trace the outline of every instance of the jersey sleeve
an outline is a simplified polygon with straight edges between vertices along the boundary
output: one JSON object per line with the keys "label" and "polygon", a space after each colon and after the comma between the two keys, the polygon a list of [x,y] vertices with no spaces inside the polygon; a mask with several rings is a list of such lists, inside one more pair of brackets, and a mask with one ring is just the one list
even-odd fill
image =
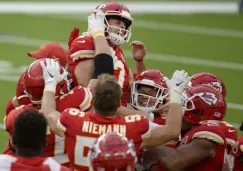
{"label": "jersey sleeve", "polygon": [[72,42],[69,52],[69,58],[74,62],[81,59],[93,59],[95,54],[93,39],[91,37],[87,36],[80,36]]}
{"label": "jersey sleeve", "polygon": [[82,123],[80,122],[81,116],[82,118],[85,114],[85,113],[75,108],[70,108],[66,109],[62,112],[60,117],[57,123],[57,128],[64,132],[64,133],[71,134],[75,134],[76,132],[77,129],[78,131],[80,127],[81,128]]}
{"label": "jersey sleeve", "polygon": [[65,109],[70,108],[76,108],[81,110],[82,111],[87,111],[92,105],[92,93],[90,89],[82,87],[83,86],[78,86],[71,90],[69,93],[62,96],[57,100],[57,109],[59,112],[63,112]]}
{"label": "jersey sleeve", "polygon": [[[144,116],[140,115],[131,115],[129,116],[125,116],[124,118],[127,124],[129,131],[130,129],[129,134],[130,136],[137,137],[136,139],[133,139],[134,143],[147,139],[151,136],[151,131],[150,127],[149,122]],[[135,135],[137,136],[134,136]]]}
{"label": "jersey sleeve", "polygon": [[196,128],[196,130],[192,137],[192,140],[196,138],[206,139],[212,142],[220,145],[224,145],[226,141],[225,138],[224,134],[223,133],[219,127],[219,126],[211,124],[204,124]]}
{"label": "jersey sleeve", "polygon": [[232,125],[224,121],[221,121],[219,125],[220,128],[223,132],[225,136],[227,144],[231,146],[233,146],[237,140],[238,138],[238,136],[236,128]]}

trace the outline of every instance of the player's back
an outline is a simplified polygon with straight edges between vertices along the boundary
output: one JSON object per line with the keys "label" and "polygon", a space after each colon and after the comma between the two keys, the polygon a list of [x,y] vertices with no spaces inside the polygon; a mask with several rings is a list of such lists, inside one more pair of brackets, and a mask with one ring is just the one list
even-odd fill
{"label": "player's back", "polygon": [[203,124],[199,126],[186,133],[183,137],[181,141],[180,146],[184,144],[188,144],[192,142],[194,138],[195,139],[205,139],[215,144],[214,145],[215,154],[212,158],[208,159],[205,160],[201,162],[186,168],[186,170],[191,171],[210,171],[208,170],[216,171],[220,171],[223,169],[224,161],[224,155],[226,147],[226,142],[224,134],[220,129],[218,125],[210,124]]}
{"label": "player's back", "polygon": [[0,170],[3,171],[69,171],[69,169],[65,167],[61,166],[61,165],[51,158],[37,157],[28,158],[18,157],[17,156],[13,157],[14,156],[7,155],[3,154],[5,155],[0,155]]}
{"label": "player's back", "polygon": [[58,123],[59,128],[64,131],[68,156],[70,160],[71,166],[72,169],[81,170],[89,170],[89,164],[87,158],[89,147],[93,146],[92,145],[99,136],[108,132],[117,132],[128,138],[133,140],[133,142],[140,145],[142,139],[148,136],[150,132],[149,127],[148,120],[143,117],[144,116],[136,115],[128,117],[119,116],[111,117],[105,117],[95,113],[84,113],[79,110],[75,109],[66,109],[61,115],[60,119]]}

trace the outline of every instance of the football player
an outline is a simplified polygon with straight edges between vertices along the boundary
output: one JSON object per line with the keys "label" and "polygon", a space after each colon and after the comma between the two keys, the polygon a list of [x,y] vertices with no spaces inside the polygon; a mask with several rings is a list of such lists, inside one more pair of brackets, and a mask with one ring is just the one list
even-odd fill
{"label": "football player", "polygon": [[[98,25],[98,21],[95,29],[97,29],[106,37],[106,41],[109,46],[108,51],[110,51],[114,64],[114,76],[117,78],[118,82],[122,89],[121,105],[126,107],[127,103],[126,100],[128,95],[127,94],[129,87],[129,80],[132,81],[133,77],[132,73],[126,64],[126,60],[122,50],[121,51],[120,45],[128,42],[131,36],[131,28],[133,19],[132,18],[129,9],[124,5],[114,1],[109,1],[97,6],[90,16],[97,15],[101,12],[103,13],[104,17]],[[99,53],[97,49],[103,46],[104,42],[95,47],[94,42],[94,36],[98,36],[96,34],[92,34],[89,29],[89,35],[85,35],[78,37],[78,29],[74,29],[70,36],[69,45],[70,45],[68,61],[69,66],[72,77],[76,85],[80,85],[86,87],[91,79],[93,75],[95,67],[94,66],[94,58],[97,53]],[[144,45],[140,42],[132,42],[131,45],[133,48],[133,55],[145,55],[144,49]],[[141,58],[134,57],[135,62],[140,62]],[[104,61],[101,65],[105,68],[107,64]],[[124,114],[124,111],[120,112]]]}
{"label": "football player", "polygon": [[[191,75],[191,80],[189,83],[189,87],[194,86],[202,84],[207,84],[213,87],[219,91],[224,97],[225,98],[227,93],[225,84],[224,83],[220,78],[213,74],[206,72],[199,72],[201,73],[197,73],[192,76]],[[236,128],[230,124],[225,121],[221,121],[221,122],[219,125],[219,126],[223,132],[224,132],[227,143],[226,153],[225,155],[225,159],[227,159],[227,155],[230,153],[231,149],[236,141],[237,141],[238,137]]]}
{"label": "football player", "polygon": [[140,155],[139,150],[140,143],[142,148],[145,148],[158,145],[163,144],[178,137],[180,131],[181,115],[181,93],[185,87],[189,80],[188,74],[183,71],[176,71],[171,80],[166,83],[170,89],[170,98],[171,106],[168,115],[166,125],[156,127],[150,130],[148,120],[144,117],[140,115],[133,115],[124,117],[122,116],[116,116],[117,109],[120,105],[121,89],[115,77],[106,74],[100,76],[95,87],[93,88],[94,94],[93,103],[95,112],[83,112],[77,109],[67,109],[61,113],[55,110],[55,95],[56,85],[60,79],[60,73],[56,67],[55,61],[47,59],[48,66],[42,63],[43,72],[43,76],[45,80],[45,87],[42,102],[42,110],[48,121],[49,125],[54,132],[59,135],[65,137],[67,146],[66,146],[72,169],[86,169],[89,167],[87,157],[87,147],[91,145],[95,140],[98,137],[102,134],[109,132],[116,132],[120,133],[133,141],[136,147],[138,156]]}
{"label": "football player", "polygon": [[143,72],[137,76],[136,80],[133,83],[131,87],[131,99],[130,104],[137,110],[147,112],[155,115],[149,120],[160,125],[164,125],[165,123],[166,117],[156,112],[157,109],[164,104],[169,101],[168,96],[169,98],[169,90],[166,84],[165,75],[158,70],[154,69],[148,69]]}
{"label": "football player", "polygon": [[90,149],[88,154],[88,158],[93,170],[94,171],[102,170],[107,171],[123,170],[124,171],[134,171],[135,167],[135,163],[137,160],[136,151],[135,151],[133,142],[128,140],[127,138],[118,133],[108,133],[101,135],[95,142]]}
{"label": "football player", "polygon": [[[45,61],[45,59],[40,59],[33,62],[28,68],[25,76],[23,80],[23,86],[26,91],[31,102],[30,104],[21,106],[16,108],[9,113],[4,120],[5,124],[6,130],[9,134],[9,140],[6,148],[4,153],[7,154],[15,155],[15,150],[12,144],[11,138],[13,134],[14,128],[14,122],[16,118],[21,112],[26,110],[35,108],[36,109],[40,109],[43,92],[45,84],[43,78],[42,74],[42,70],[40,64],[41,61]],[[69,82],[65,74],[67,72],[60,66],[60,73],[64,74],[64,76],[61,81],[57,84],[55,97],[57,105],[56,109],[61,112],[70,107],[81,109],[82,111],[89,110],[91,106],[92,94],[90,90],[79,86],[69,91]],[[68,158],[65,152],[65,147],[63,138],[56,135],[52,132],[48,126],[47,135],[47,147],[45,152],[43,156],[53,157],[57,161],[62,164],[68,163]]]}
{"label": "football player", "polygon": [[4,154],[0,155],[0,170],[3,171],[41,171],[49,171],[53,170],[60,171],[68,171],[69,169],[61,165],[51,158],[49,157],[42,157],[45,150],[46,144],[46,138],[47,122],[44,116],[36,110],[24,110],[16,119],[14,125],[13,141],[14,147],[16,151],[17,156],[13,156]]}
{"label": "football player", "polygon": [[222,95],[218,91],[212,87],[208,85],[200,85],[189,88],[184,95],[183,99],[184,108],[185,112],[184,113],[182,125],[182,139],[180,143],[176,149],[169,148],[164,146],[156,147],[158,148],[153,149],[153,154],[154,153],[161,166],[162,166],[168,170],[184,170],[203,171],[207,170],[222,171],[224,164],[224,154],[226,147],[226,142],[224,134],[219,127],[218,123],[225,115],[226,109],[226,105]]}
{"label": "football player", "polygon": [[[36,59],[49,58],[58,59],[60,63],[63,67],[66,67],[67,61],[67,53],[63,47],[57,43],[47,43],[43,45],[42,45],[38,51],[34,52],[28,52],[27,55]],[[6,115],[12,110],[17,107],[21,105],[26,105],[30,103],[31,103],[28,95],[24,89],[23,84],[23,78],[25,74],[24,72],[19,79],[17,83],[16,90],[16,96],[7,103],[6,108]]]}

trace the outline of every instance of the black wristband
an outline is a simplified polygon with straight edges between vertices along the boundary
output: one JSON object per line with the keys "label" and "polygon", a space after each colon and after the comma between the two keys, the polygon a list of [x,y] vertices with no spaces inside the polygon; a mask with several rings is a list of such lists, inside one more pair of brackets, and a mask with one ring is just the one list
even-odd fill
{"label": "black wristband", "polygon": [[95,56],[94,61],[95,69],[93,77],[95,79],[97,79],[98,76],[105,73],[112,75],[113,75],[114,71],[114,68],[113,59],[110,55],[103,53],[104,54],[99,54]]}

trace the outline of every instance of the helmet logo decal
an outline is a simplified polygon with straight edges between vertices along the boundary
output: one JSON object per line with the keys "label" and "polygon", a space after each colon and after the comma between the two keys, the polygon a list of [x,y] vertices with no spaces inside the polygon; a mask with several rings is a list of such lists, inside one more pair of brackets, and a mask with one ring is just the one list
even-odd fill
{"label": "helmet logo decal", "polygon": [[202,93],[198,93],[197,96],[201,98],[203,101],[209,105],[211,105],[216,104],[217,100],[216,95],[212,93],[208,92],[200,92]]}
{"label": "helmet logo decal", "polygon": [[222,87],[220,83],[218,82],[210,82],[209,84],[219,91],[221,94],[222,92]]}

